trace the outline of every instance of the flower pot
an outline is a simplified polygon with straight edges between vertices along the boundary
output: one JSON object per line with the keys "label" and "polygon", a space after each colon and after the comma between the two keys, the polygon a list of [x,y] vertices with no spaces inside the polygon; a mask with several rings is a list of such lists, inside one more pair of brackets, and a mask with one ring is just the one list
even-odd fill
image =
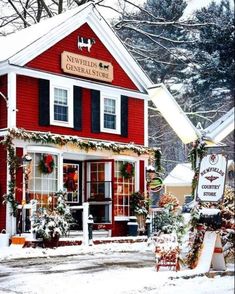
{"label": "flower pot", "polygon": [[129,218],[129,222],[127,223],[128,227],[128,236],[138,236],[138,225],[136,216],[133,216]]}
{"label": "flower pot", "polygon": [[43,242],[45,248],[51,248],[58,247],[59,241],[60,236],[59,235],[55,235],[57,236],[52,237],[49,239],[44,239]]}

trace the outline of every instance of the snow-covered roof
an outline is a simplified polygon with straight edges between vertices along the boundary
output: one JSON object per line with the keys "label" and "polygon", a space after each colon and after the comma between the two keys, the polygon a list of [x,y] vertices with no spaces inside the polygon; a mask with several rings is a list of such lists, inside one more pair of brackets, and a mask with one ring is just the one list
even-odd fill
{"label": "snow-covered roof", "polygon": [[177,164],[176,166],[163,181],[164,185],[167,186],[186,186],[191,185],[194,174],[194,172],[191,168],[191,163],[179,163],[181,164]]}
{"label": "snow-covered roof", "polygon": [[68,19],[74,16],[86,8],[89,4],[85,4],[74,9],[69,10],[64,13],[51,17],[31,26],[21,30],[9,35],[0,37],[0,43],[2,48],[3,45],[4,50],[0,50],[0,62],[8,59],[12,57],[19,52],[33,43],[39,40],[44,36],[45,36],[51,31],[64,23]]}
{"label": "snow-covered roof", "polygon": [[221,141],[234,130],[234,107],[219,119],[210,125],[210,126],[203,130],[205,139],[209,139],[211,141],[217,143]]}
{"label": "snow-covered roof", "polygon": [[87,23],[98,36],[101,41],[121,66],[140,91],[147,93],[147,88],[152,85],[152,81],[150,79],[126,48],[119,38],[115,33],[108,23],[99,12],[94,3],[89,2],[74,9],[69,10],[59,15],[54,16],[39,23],[10,35],[4,37],[0,37],[1,50],[0,51],[0,65],[3,67],[9,65],[23,66],[31,60],[39,55],[67,36],[85,23]]}

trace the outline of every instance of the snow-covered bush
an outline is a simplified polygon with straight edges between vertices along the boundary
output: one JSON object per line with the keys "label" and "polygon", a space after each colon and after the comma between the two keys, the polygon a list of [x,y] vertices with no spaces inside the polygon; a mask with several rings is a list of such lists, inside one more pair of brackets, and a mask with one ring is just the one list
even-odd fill
{"label": "snow-covered bush", "polygon": [[36,216],[34,216],[33,221],[33,233],[35,233],[37,238],[41,238],[44,240],[50,240],[57,237],[58,238],[61,236],[66,234],[69,228],[69,224],[68,223],[65,219],[63,215],[59,215],[58,213],[54,212],[50,213],[46,212],[42,212],[42,213],[38,212]]}
{"label": "snow-covered bush", "polygon": [[44,240],[50,240],[54,238],[58,238],[63,235],[66,235],[69,229],[69,222],[71,221],[72,217],[70,213],[69,208],[66,203],[62,192],[58,192],[54,195],[57,197],[57,205],[54,211],[48,209],[40,208],[37,212],[32,218],[33,224],[33,233],[35,233],[37,238],[41,238]]}
{"label": "snow-covered bush", "polygon": [[161,233],[170,234],[174,232],[176,233],[177,237],[179,243],[181,243],[183,237],[186,231],[186,227],[184,223],[184,218],[179,209],[175,210],[172,205],[171,203],[167,203],[161,210],[156,213],[153,220],[154,224],[154,228],[156,232]]}

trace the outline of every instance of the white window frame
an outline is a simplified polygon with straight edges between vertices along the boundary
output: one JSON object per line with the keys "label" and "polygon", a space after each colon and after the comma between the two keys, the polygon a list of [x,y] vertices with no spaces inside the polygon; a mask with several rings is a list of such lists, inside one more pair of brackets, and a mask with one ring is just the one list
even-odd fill
{"label": "white window frame", "polygon": [[[111,133],[116,134],[121,134],[121,123],[120,119],[121,115],[121,99],[120,95],[114,95],[113,93],[106,91],[108,92],[101,92],[100,114],[100,118],[101,132]],[[114,100],[115,100],[116,110],[116,129],[105,128],[104,125],[104,99],[106,98]]]}
{"label": "white window frame", "polygon": [[[52,84],[50,87],[50,124],[53,125],[73,128],[73,91],[72,87],[66,87],[62,86],[59,84]],[[67,91],[68,112],[68,120],[67,122],[59,121],[54,119],[54,90],[55,88],[65,90]]]}

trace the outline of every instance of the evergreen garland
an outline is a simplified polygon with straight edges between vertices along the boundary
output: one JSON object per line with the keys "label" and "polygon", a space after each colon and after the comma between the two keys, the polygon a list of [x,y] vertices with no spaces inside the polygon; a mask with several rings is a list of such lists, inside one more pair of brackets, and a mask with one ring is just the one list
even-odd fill
{"label": "evergreen garland", "polygon": [[162,171],[161,160],[161,155],[162,155],[160,150],[156,149],[154,152],[155,164],[155,168],[156,172],[160,172]]}
{"label": "evergreen garland", "polygon": [[12,136],[7,136],[5,141],[2,141],[6,148],[8,153],[8,158],[7,160],[9,168],[10,179],[8,183],[8,193],[4,194],[3,197],[3,203],[9,202],[11,206],[11,213],[15,218],[17,215],[17,210],[18,204],[16,200],[15,199],[16,179],[16,171],[20,164],[18,157],[16,156],[15,149],[12,142],[13,138]]}
{"label": "evergreen garland", "polygon": [[193,143],[193,146],[188,156],[188,158],[191,163],[191,167],[194,172],[194,176],[192,180],[192,196],[196,195],[195,194],[195,191],[197,187],[199,175],[199,168],[198,164],[206,154],[206,143],[202,141],[198,140]]}
{"label": "evergreen garland", "polygon": [[93,150],[106,150],[110,151],[111,150],[116,153],[120,153],[124,151],[131,151],[135,153],[139,156],[144,154],[148,154],[160,151],[156,148],[149,148],[141,146],[136,145],[132,143],[126,144],[121,144],[110,142],[101,142],[99,141],[82,139],[76,136],[62,135],[53,134],[49,132],[45,133],[37,132],[33,132],[22,129],[9,129],[6,137],[9,136],[26,141],[32,141],[36,143],[49,144],[54,144],[62,146],[66,145],[67,143],[71,143],[77,147],[81,149],[86,151]]}

